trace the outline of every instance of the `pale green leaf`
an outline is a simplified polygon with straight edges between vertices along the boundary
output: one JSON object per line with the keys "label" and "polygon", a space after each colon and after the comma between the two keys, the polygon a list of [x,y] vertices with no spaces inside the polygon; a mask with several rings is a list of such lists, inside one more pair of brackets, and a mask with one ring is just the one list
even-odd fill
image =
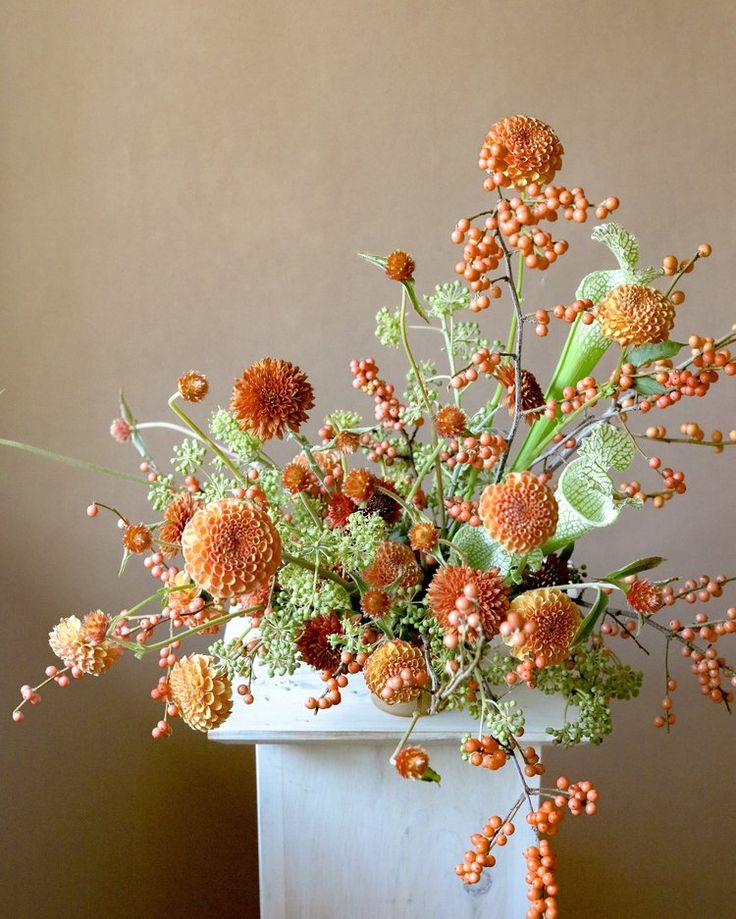
{"label": "pale green leaf", "polygon": [[613,222],[599,225],[592,231],[591,239],[601,242],[609,248],[618,261],[621,269],[632,268],[637,265],[640,252],[638,241],[634,235],[617,223]]}
{"label": "pale green leaf", "polygon": [[625,470],[630,464],[634,456],[635,448],[631,435],[607,422],[602,422],[594,427],[590,433],[582,442],[579,448],[579,453],[604,470],[611,467],[621,471]]}
{"label": "pale green leaf", "polygon": [[642,345],[627,352],[626,357],[626,361],[631,363],[638,367],[656,361],[675,357],[686,344],[673,340],[667,340],[655,344],[649,343]]}

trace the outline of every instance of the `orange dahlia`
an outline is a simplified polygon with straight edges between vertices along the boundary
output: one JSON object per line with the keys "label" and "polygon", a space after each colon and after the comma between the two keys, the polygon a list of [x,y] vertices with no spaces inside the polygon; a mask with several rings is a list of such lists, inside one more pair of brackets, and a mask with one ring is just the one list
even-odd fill
{"label": "orange dahlia", "polygon": [[[521,409],[528,424],[540,419],[545,407],[545,399],[544,394],[535,376],[529,371],[521,369]],[[507,395],[505,400],[509,407],[509,414],[513,414],[515,407],[515,393],[516,389],[515,368],[510,362],[498,366],[494,374],[499,383],[507,389]],[[539,411],[530,411],[537,408]]]}
{"label": "orange dahlia", "polygon": [[481,495],[479,505],[479,515],[490,536],[509,551],[524,554],[541,545],[554,535],[558,518],[558,506],[552,491],[531,472],[510,473],[503,482],[487,486]]}
{"label": "orange dahlia", "polygon": [[201,654],[192,654],[182,658],[174,664],[169,675],[168,683],[171,697],[185,723],[195,730],[204,732],[214,729],[226,720],[232,709],[232,691],[231,682],[227,675],[216,670],[212,656]]}
{"label": "orange dahlia", "polygon": [[338,668],[341,658],[341,651],[329,644],[329,636],[344,633],[340,617],[333,611],[325,615],[319,615],[305,622],[302,629],[295,640],[301,657],[304,662],[318,670],[328,670],[333,672]]}
{"label": "orange dahlia", "polygon": [[202,401],[207,395],[209,388],[209,384],[206,376],[200,372],[192,370],[179,377],[178,384],[178,390],[182,398],[186,401],[192,403],[196,403]]}
{"label": "orange dahlia", "polygon": [[625,284],[614,289],[599,303],[596,314],[601,332],[604,336],[615,341],[623,347],[642,345],[648,343],[657,343],[667,339],[674,323],[675,311],[672,302],[659,291],[653,288],[635,284]]}
{"label": "orange dahlia", "polygon": [[186,526],[182,535],[182,546],[186,570],[197,585],[217,598],[228,597],[251,592],[269,581],[279,567],[281,556],[280,538],[266,510],[259,505],[246,503],[235,499],[223,499],[198,510]]}
{"label": "orange dahlia", "polygon": [[568,656],[570,645],[581,623],[580,609],[566,594],[555,588],[542,588],[524,592],[512,601],[509,611],[509,623],[515,622],[520,627],[510,632],[506,639],[512,646],[516,657],[533,659],[537,667],[545,667],[560,663]]}
{"label": "orange dahlia", "polygon": [[508,590],[497,568],[481,571],[465,566],[443,566],[436,571],[427,591],[427,598],[430,611],[447,632],[455,631],[448,618],[456,609],[456,601],[465,595],[465,588],[469,585],[475,588],[477,607],[473,607],[479,614],[484,635],[489,639],[496,635],[509,607]]}
{"label": "orange dahlia", "polygon": [[120,647],[105,637],[109,623],[107,616],[100,610],[87,614],[83,623],[77,616],[63,617],[49,634],[49,644],[52,650],[63,662],[68,667],[76,667],[86,674],[98,675],[106,670],[117,660],[121,653]]}
{"label": "orange dahlia", "polygon": [[532,117],[515,115],[493,124],[488,131],[481,154],[481,159],[488,159],[494,148],[502,148],[497,151],[497,156],[503,160],[503,166],[500,170],[512,185],[521,190],[531,183],[549,183],[561,166],[564,149],[557,135],[549,125]]}
{"label": "orange dahlia", "polygon": [[314,405],[314,395],[312,387],[304,373],[290,362],[280,359],[265,358],[252,365],[235,381],[230,404],[232,413],[243,429],[265,441],[275,437],[282,438],[287,429],[296,432],[308,418],[308,412]]}
{"label": "orange dahlia", "polygon": [[441,408],[437,414],[435,421],[437,431],[444,437],[455,437],[464,433],[467,426],[467,416],[459,407],[452,405],[448,405]]}
{"label": "orange dahlia", "polygon": [[162,554],[166,557],[171,557],[177,552],[184,529],[191,518],[200,506],[200,502],[187,490],[176,495],[164,512],[164,522],[159,531],[160,546]]}
{"label": "orange dahlia", "polygon": [[390,541],[385,541],[379,546],[373,561],[363,572],[363,578],[375,588],[385,588],[397,581],[397,589],[401,591],[409,591],[419,586],[423,576],[422,571],[415,558],[414,554],[409,546]]}
{"label": "orange dahlia", "polygon": [[632,582],[626,595],[627,604],[633,610],[643,615],[650,615],[658,611],[663,605],[661,588],[649,581],[637,578]]}
{"label": "orange dahlia", "polygon": [[421,650],[408,642],[396,639],[384,642],[369,656],[363,671],[366,684],[371,692],[391,704],[409,701],[417,697],[428,679],[424,658]]}
{"label": "orange dahlia", "polygon": [[416,267],[413,259],[404,251],[396,250],[387,257],[385,272],[388,277],[396,281],[407,281],[412,279]]}

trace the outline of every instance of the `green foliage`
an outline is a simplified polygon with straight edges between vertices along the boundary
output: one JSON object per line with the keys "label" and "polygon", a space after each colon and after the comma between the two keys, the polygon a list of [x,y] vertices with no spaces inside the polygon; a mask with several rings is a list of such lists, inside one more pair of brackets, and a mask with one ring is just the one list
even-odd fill
{"label": "green foliage", "polygon": [[291,618],[291,609],[275,609],[261,620],[260,631],[265,650],[259,658],[259,662],[265,665],[269,677],[289,675],[294,673],[300,665],[297,648],[295,642],[302,624],[301,620]]}
{"label": "green foliage", "polygon": [[666,340],[658,343],[648,343],[632,349],[626,353],[626,361],[631,363],[638,367],[656,361],[668,359],[676,356],[685,345],[684,343],[673,340]]}
{"label": "green foliage", "polygon": [[286,617],[283,621],[299,624],[321,613],[327,613],[333,610],[350,609],[350,599],[347,593],[340,585],[328,580],[320,578],[312,572],[293,564],[287,564],[280,569],[278,577],[279,590],[275,596],[274,604]]}
{"label": "green foliage", "polygon": [[[426,412],[424,401],[413,368],[410,368],[406,375],[407,389],[404,394],[406,406],[402,417],[410,424],[416,423]],[[438,403],[438,391],[439,387],[437,381],[429,381],[437,374],[437,368],[434,362],[427,360],[418,363],[419,374],[424,382],[431,403]]]}
{"label": "green foliage", "polygon": [[608,526],[615,522],[623,506],[631,501],[615,497],[613,483],[607,471],[611,467],[621,471],[627,468],[633,458],[635,448],[631,436],[605,421],[596,425],[580,445],[578,457],[566,466],[559,478],[556,495],[559,511],[558,525],[555,536],[542,548],[546,554],[573,540],[577,540],[592,529]]}
{"label": "green foliage", "polygon": [[439,318],[448,317],[456,312],[469,306],[470,299],[467,287],[461,282],[456,280],[449,283],[436,286],[434,293],[425,297],[430,306],[430,313]]}
{"label": "green foliage", "polygon": [[400,309],[396,309],[392,313],[386,308],[381,308],[376,315],[376,323],[375,334],[381,344],[387,347],[398,348],[401,344],[401,328]]}
{"label": "green foliage", "polygon": [[193,438],[184,439],[180,445],[174,445],[173,450],[173,455],[171,459],[171,464],[181,476],[193,475],[200,469],[204,462],[207,452],[207,448],[200,441]]}
{"label": "green foliage", "polygon": [[544,558],[542,551],[537,549],[524,556],[510,552],[501,545],[491,539],[484,527],[472,527],[466,524],[459,528],[452,541],[462,560],[472,567],[483,571],[496,567],[502,575],[516,583],[520,582],[523,571],[527,568],[533,571],[540,567]]}
{"label": "green foliage", "polygon": [[453,356],[465,362],[469,361],[473,354],[482,348],[488,347],[489,343],[488,339],[482,336],[480,326],[477,322],[458,322],[454,324],[452,338]]}
{"label": "green foliage", "polygon": [[244,646],[242,638],[235,638],[227,642],[221,639],[213,643],[207,651],[215,658],[217,669],[223,672],[232,680],[238,677],[250,678],[251,661],[244,652]]}
{"label": "green foliage", "polygon": [[325,417],[325,423],[333,426],[336,430],[341,431],[353,429],[359,427],[362,422],[362,416],[356,412],[344,410],[336,410]]}
{"label": "green foliage", "polygon": [[598,744],[612,731],[611,711],[609,701],[614,700],[627,700],[637,696],[641,688],[642,674],[621,662],[603,647],[579,649],[574,656],[574,666],[570,670],[564,665],[545,668],[538,673],[538,688],[546,694],[558,694],[564,697],[570,706],[578,710],[575,718],[568,719],[560,729],[548,728],[547,732],[552,736],[555,742],[565,746],[570,746],[583,742]]}
{"label": "green foliage", "polygon": [[159,475],[157,481],[150,483],[148,491],[147,499],[156,511],[163,511],[168,505],[171,499],[173,478],[173,475]]}
{"label": "green foliage", "polygon": [[333,531],[335,558],[349,571],[360,572],[372,562],[378,547],[387,537],[387,527],[384,521],[376,514],[365,515],[357,511],[349,517],[347,525],[343,531]]}
{"label": "green foliage", "polygon": [[203,494],[203,499],[205,504],[231,497],[233,490],[237,488],[239,483],[225,474],[220,472],[212,472],[208,477],[201,490]]}
{"label": "green foliage", "polygon": [[258,438],[242,430],[237,421],[229,411],[220,408],[212,414],[209,424],[210,431],[214,439],[225,446],[234,454],[241,464],[250,464],[259,454],[261,444]]}
{"label": "green foliage", "polygon": [[486,711],[485,726],[491,735],[501,744],[505,746],[511,746],[514,738],[522,733],[525,726],[525,716],[523,710],[514,699],[497,702],[492,702],[490,708]]}

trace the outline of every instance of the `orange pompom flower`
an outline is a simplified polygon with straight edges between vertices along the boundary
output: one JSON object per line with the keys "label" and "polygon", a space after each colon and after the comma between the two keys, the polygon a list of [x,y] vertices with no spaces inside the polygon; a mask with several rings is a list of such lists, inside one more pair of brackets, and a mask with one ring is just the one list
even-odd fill
{"label": "orange pompom flower", "polygon": [[568,655],[571,643],[580,625],[582,618],[578,606],[563,592],[555,588],[540,588],[522,593],[513,600],[509,608],[508,624],[512,627],[504,638],[513,647],[513,656],[532,659],[537,667],[551,666],[562,662]]}
{"label": "orange pompom flower", "polygon": [[415,262],[407,253],[400,250],[396,250],[387,257],[385,272],[390,279],[397,281],[407,281],[412,279],[415,269]]}
{"label": "orange pompom flower", "polygon": [[419,551],[428,552],[435,548],[437,544],[439,534],[435,525],[431,522],[425,520],[413,525],[409,531],[409,539],[412,550]]}
{"label": "orange pompom flower", "polygon": [[633,610],[643,615],[650,615],[657,612],[663,606],[662,593],[662,589],[648,580],[636,578],[631,584],[626,594],[627,605]]}
{"label": "orange pompom flower", "polygon": [[181,658],[171,669],[168,682],[171,699],[177,707],[180,715],[187,725],[195,730],[204,732],[216,728],[226,720],[232,709],[232,691],[231,682],[227,675],[215,669],[214,660],[211,656],[203,654],[193,654]]}
{"label": "orange pompom flower", "polygon": [[49,634],[49,644],[52,650],[63,662],[68,667],[76,667],[86,674],[99,675],[110,667],[120,656],[121,648],[112,641],[105,638],[109,621],[105,614],[99,610],[86,615],[83,623],[77,616],[63,617]]}
{"label": "orange pompom flower", "polygon": [[441,408],[437,414],[435,421],[437,431],[444,437],[456,437],[462,435],[465,431],[467,427],[467,417],[464,411],[455,405],[448,405]]}
{"label": "orange pompom flower", "polygon": [[[497,568],[492,568],[486,571],[479,571],[468,566],[454,566],[448,565],[437,569],[427,591],[429,609],[447,633],[455,630],[448,617],[456,610],[456,601],[465,595],[465,588],[471,585],[475,593],[475,602],[472,607],[479,615],[483,632],[486,638],[490,639],[497,634],[509,608],[508,590]],[[470,641],[475,636],[469,635]]]}
{"label": "orange pompom flower", "polygon": [[206,590],[217,598],[230,597],[252,592],[258,587],[268,583],[278,569],[281,558],[280,537],[267,512],[262,506],[233,499],[223,499],[198,510],[186,526],[182,535],[182,546],[186,570],[198,586]]}
{"label": "orange pompom flower", "polygon": [[485,160],[494,147],[499,148],[498,155],[503,161],[503,166],[500,171],[515,188],[523,189],[531,183],[548,184],[561,166],[564,149],[554,130],[544,122],[528,116],[515,115],[495,123],[490,127],[480,157]]}
{"label": "orange pompom flower", "polygon": [[657,343],[667,339],[674,323],[675,311],[672,302],[659,291],[653,288],[635,284],[626,284],[613,289],[598,305],[596,314],[601,332],[605,337],[614,340],[623,347],[642,345],[648,343]]}
{"label": "orange pompom flower", "polygon": [[192,370],[179,377],[178,384],[178,389],[179,393],[184,400],[191,403],[196,403],[202,401],[207,395],[209,388],[209,384],[205,375],[197,371]]}
{"label": "orange pompom flower", "polygon": [[397,590],[404,591],[412,591],[420,585],[423,577],[422,571],[415,558],[414,554],[409,546],[391,541],[385,541],[378,548],[373,561],[363,572],[363,578],[374,587],[385,588],[397,581]]}
{"label": "orange pompom flower", "polygon": [[542,545],[554,535],[558,518],[558,506],[552,490],[531,472],[510,473],[503,482],[487,486],[481,495],[479,505],[479,515],[490,536],[509,551],[524,554]]}
{"label": "orange pompom flower", "polygon": [[139,554],[144,552],[151,547],[153,541],[151,533],[148,527],[144,523],[128,525],[123,531],[122,538],[124,548],[129,552],[135,554]]}
{"label": "orange pompom flower", "polygon": [[373,494],[378,480],[376,476],[367,469],[357,469],[348,473],[343,482],[342,489],[343,493],[357,502],[365,503]]}
{"label": "orange pompom flower", "polygon": [[250,366],[234,384],[230,406],[232,413],[243,429],[265,441],[275,437],[282,438],[287,429],[296,432],[308,418],[308,412],[314,405],[314,395],[312,387],[304,373],[290,362],[280,359],[265,358]]}

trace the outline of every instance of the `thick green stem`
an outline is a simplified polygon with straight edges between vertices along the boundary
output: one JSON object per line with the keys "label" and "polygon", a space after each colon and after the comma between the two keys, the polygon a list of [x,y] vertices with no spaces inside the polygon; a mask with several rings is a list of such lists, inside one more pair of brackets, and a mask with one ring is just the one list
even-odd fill
{"label": "thick green stem", "polygon": [[116,470],[111,468],[81,460],[23,443],[5,439],[0,439],[0,445],[20,450],[48,459],[78,468],[108,475],[145,485],[149,484],[147,480],[141,476]]}
{"label": "thick green stem", "polygon": [[292,555],[282,550],[281,556],[284,561],[315,573],[323,579],[330,580],[349,592],[354,592],[355,588],[351,583],[323,566],[319,565],[301,557]]}
{"label": "thick green stem", "polygon": [[247,488],[250,484],[246,478],[232,460],[227,455],[175,402],[179,397],[179,392],[173,394],[169,400],[169,405],[172,410],[187,426],[201,440],[215,453],[232,473],[237,480]]}

